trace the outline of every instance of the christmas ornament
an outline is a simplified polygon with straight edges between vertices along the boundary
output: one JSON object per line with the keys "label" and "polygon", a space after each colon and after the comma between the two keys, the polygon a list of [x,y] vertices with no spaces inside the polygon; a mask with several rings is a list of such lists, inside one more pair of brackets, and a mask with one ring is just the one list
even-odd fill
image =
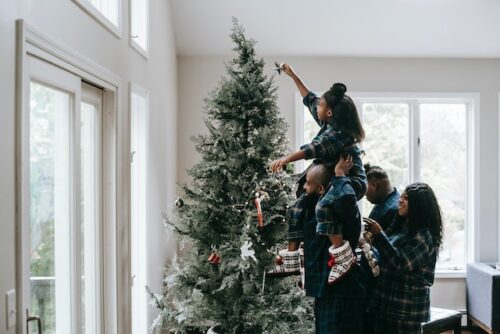
{"label": "christmas ornament", "polygon": [[253,242],[248,240],[244,242],[240,249],[241,253],[241,257],[243,260],[247,260],[248,258],[252,258],[256,263],[257,261],[257,260],[255,256],[255,252],[252,248],[253,243],[251,243]]}
{"label": "christmas ornament", "polygon": [[283,64],[281,64],[276,61],[275,62],[275,66],[274,70],[277,71],[280,76],[281,74],[281,73],[283,70]]}
{"label": "christmas ornament", "polygon": [[367,231],[363,233],[363,238],[364,238],[362,247],[361,247],[365,257],[371,269],[372,273],[374,277],[378,277],[380,274],[380,268],[379,268],[377,260],[374,255],[371,244],[373,236],[371,232]]}
{"label": "christmas ornament", "polygon": [[257,215],[258,225],[261,229],[264,226],[263,221],[263,216],[261,206],[261,199],[258,197],[257,196],[254,200],[254,206],[255,204],[257,211]]}
{"label": "christmas ornament", "polygon": [[184,200],[183,202],[182,198],[178,197],[175,202],[176,207],[178,208],[182,208],[184,205]]}
{"label": "christmas ornament", "polygon": [[261,204],[262,201],[269,201],[270,197],[268,193],[260,189],[261,188],[257,186],[255,194],[254,204],[257,210],[257,215],[258,225],[261,229],[264,225]]}
{"label": "christmas ornament", "polygon": [[209,263],[211,263],[213,265],[218,265],[220,263],[221,257],[216,251],[212,251],[212,252],[208,258]]}

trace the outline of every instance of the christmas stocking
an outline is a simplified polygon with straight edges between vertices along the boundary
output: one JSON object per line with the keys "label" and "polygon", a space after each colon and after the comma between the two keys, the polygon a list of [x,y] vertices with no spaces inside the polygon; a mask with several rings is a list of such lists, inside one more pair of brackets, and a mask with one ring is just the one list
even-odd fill
{"label": "christmas stocking", "polygon": [[300,250],[294,251],[289,251],[286,249],[282,249],[284,250],[280,250],[276,259],[276,266],[274,269],[267,272],[267,276],[283,276],[296,275],[300,275],[300,262],[301,264],[300,255]]}
{"label": "christmas stocking", "polygon": [[356,263],[356,259],[348,241],[344,241],[344,244],[337,248],[332,245],[329,249],[330,259],[328,264],[331,268],[330,273],[328,279],[328,284],[333,285],[346,274],[352,267]]}

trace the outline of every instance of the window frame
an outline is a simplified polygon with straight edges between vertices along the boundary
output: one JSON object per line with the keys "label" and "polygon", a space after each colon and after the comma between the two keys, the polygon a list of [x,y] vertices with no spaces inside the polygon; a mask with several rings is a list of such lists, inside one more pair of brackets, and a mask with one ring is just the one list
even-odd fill
{"label": "window frame", "polygon": [[[126,224],[129,214],[127,195],[129,191],[127,177],[129,156],[125,154],[127,141],[126,118],[120,111],[123,88],[122,79],[110,71],[44,35],[20,19],[16,21],[17,37],[16,104],[16,199],[18,206],[16,213],[16,223],[18,227],[16,234],[16,283],[17,289],[16,298],[17,304],[16,321],[19,325],[20,332],[26,332],[27,313],[24,308],[29,290],[25,288],[24,277],[28,276],[26,247],[29,236],[29,201],[26,197],[29,181],[27,158],[28,129],[29,95],[30,70],[28,64],[29,58],[33,57],[80,77],[81,81],[89,82],[103,89],[102,148],[102,191],[103,203],[101,216],[103,220],[102,239],[107,241],[102,245],[102,276],[100,277],[102,286],[102,327],[104,333],[129,332],[129,315],[124,311],[130,299],[126,288],[129,284],[127,259],[123,256],[128,250],[124,238],[127,234]],[[75,323],[75,334],[82,328]],[[78,278],[78,267],[75,267],[76,274]]]}
{"label": "window frame", "polygon": [[[409,165],[410,173],[409,178],[411,183],[420,179],[420,153],[419,147],[420,124],[420,104],[449,104],[458,103],[467,105],[467,121],[466,125],[467,139],[467,183],[465,235],[465,260],[464,267],[458,270],[454,270],[436,267],[436,277],[443,278],[465,277],[466,264],[477,261],[479,252],[478,232],[480,215],[479,208],[480,189],[479,178],[480,163],[479,156],[480,141],[479,132],[480,93],[446,93],[382,92],[350,92],[349,96],[353,99],[360,114],[361,122],[363,118],[361,103],[403,103],[409,105],[409,141],[410,155]],[[295,121],[295,149],[304,144],[304,107],[301,95],[296,92],[295,99],[296,108]],[[296,171],[304,171],[304,160],[296,163]],[[499,110],[500,108],[500,93],[499,95]]]}
{"label": "window frame", "polygon": [[133,27],[132,22],[133,18],[132,7],[132,2],[135,0],[129,0],[129,43],[132,49],[139,53],[146,60],[148,60],[150,55],[150,0],[139,0],[141,1],[145,1],[147,6],[146,13],[146,28],[147,38],[146,36],[147,44],[147,48],[145,49],[136,42],[132,31]]}
{"label": "window frame", "polygon": [[[81,96],[80,103],[86,103],[97,107],[99,115],[96,124],[96,134],[97,138],[94,138],[94,147],[96,150],[98,160],[94,165],[95,173],[97,176],[97,187],[94,202],[97,210],[95,218],[98,223],[94,226],[96,239],[94,244],[95,250],[95,256],[94,260],[99,261],[96,263],[92,263],[97,276],[96,285],[96,290],[98,293],[96,297],[96,308],[95,312],[96,316],[95,329],[104,334],[104,321],[100,315],[104,307],[104,294],[103,287],[104,261],[100,260],[104,258],[103,246],[104,248],[103,232],[104,226],[102,202],[103,198],[103,173],[104,169],[103,158],[103,120],[104,116],[103,99],[103,92],[82,81],[81,88]],[[82,239],[80,237],[80,242],[85,242],[87,235]],[[82,292],[83,298],[87,297]],[[87,261],[86,257],[82,260]],[[85,313],[86,318],[89,315]],[[82,190],[84,186],[81,184]]]}
{"label": "window frame", "polygon": [[119,39],[121,39],[123,34],[122,32],[123,20],[122,18],[123,0],[117,0],[118,4],[118,21],[117,25],[116,25],[102,13],[88,0],[71,0],[82,9],[90,16]]}
{"label": "window frame", "polygon": [[[146,171],[145,190],[145,211],[146,221],[149,221],[149,209],[148,211],[149,198],[148,194],[149,190],[150,173],[149,172],[149,146],[150,142],[149,131],[150,101],[150,95],[149,91],[130,81],[129,86],[129,99],[130,121],[130,141],[131,139],[130,152],[131,156],[130,163],[130,181],[131,187],[130,196],[130,208],[131,212],[130,219],[130,232],[129,236],[130,248],[130,297],[130,317],[135,314],[133,307],[132,300],[134,285],[134,276],[132,270],[132,258],[134,250],[132,247],[132,236],[133,232],[132,219],[133,198],[132,185],[133,170],[132,165],[134,160],[133,143],[133,130],[134,130],[132,122],[133,117],[132,102],[132,95],[134,94],[140,96],[145,99],[145,114],[143,119],[146,138],[145,137],[144,167]],[[147,246],[149,242],[149,235],[147,225],[145,227],[145,243],[146,249],[143,250],[146,257],[144,260],[146,269],[144,274],[144,278],[146,285],[149,280],[149,273],[150,269],[149,264],[149,250]],[[141,318],[145,318],[146,324],[148,323],[150,310],[148,305],[145,310],[140,310]],[[131,333],[133,333],[134,325],[133,321],[131,321]],[[147,298],[146,292],[144,289],[144,297]]]}

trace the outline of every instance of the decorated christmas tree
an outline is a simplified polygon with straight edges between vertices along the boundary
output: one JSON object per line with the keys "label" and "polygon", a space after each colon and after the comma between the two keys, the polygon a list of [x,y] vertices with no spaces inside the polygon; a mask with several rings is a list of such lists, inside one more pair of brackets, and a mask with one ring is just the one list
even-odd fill
{"label": "decorated christmas tree", "polygon": [[314,328],[310,303],[298,285],[299,278],[271,278],[264,275],[275,263],[276,249],[283,246],[286,227],[285,221],[286,207],[293,201],[292,192],[293,181],[288,173],[272,174],[268,171],[269,162],[284,155],[287,145],[286,124],[278,114],[276,90],[271,79],[264,74],[264,61],[256,56],[253,40],[247,39],[241,26],[235,19],[231,36],[237,56],[226,65],[227,74],[205,102],[207,134],[193,138],[202,160],[188,172],[192,179],[191,185],[183,187],[184,197],[177,200],[176,218],[167,219],[167,225],[177,234],[182,255],[168,268],[165,277],[163,294],[152,294],[154,303],[162,310],[153,326],[167,328],[174,333],[187,333],[192,326],[217,325],[217,333],[309,333]]}

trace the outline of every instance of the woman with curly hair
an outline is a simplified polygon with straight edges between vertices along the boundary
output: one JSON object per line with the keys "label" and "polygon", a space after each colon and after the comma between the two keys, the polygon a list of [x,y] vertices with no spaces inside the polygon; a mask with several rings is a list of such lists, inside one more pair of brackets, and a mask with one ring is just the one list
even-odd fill
{"label": "woman with curly hair", "polygon": [[434,281],[434,275],[438,252],[442,243],[443,229],[441,211],[435,195],[431,187],[424,183],[415,183],[408,186],[400,197],[398,209],[398,216],[385,232],[377,222],[369,218],[364,218],[367,231],[365,235],[372,238],[372,243],[379,253],[379,263],[381,274],[376,280],[375,287],[368,303],[368,310],[371,315],[372,325],[374,333],[403,333],[407,334],[421,333],[421,323],[429,320],[430,314],[430,287]]}

